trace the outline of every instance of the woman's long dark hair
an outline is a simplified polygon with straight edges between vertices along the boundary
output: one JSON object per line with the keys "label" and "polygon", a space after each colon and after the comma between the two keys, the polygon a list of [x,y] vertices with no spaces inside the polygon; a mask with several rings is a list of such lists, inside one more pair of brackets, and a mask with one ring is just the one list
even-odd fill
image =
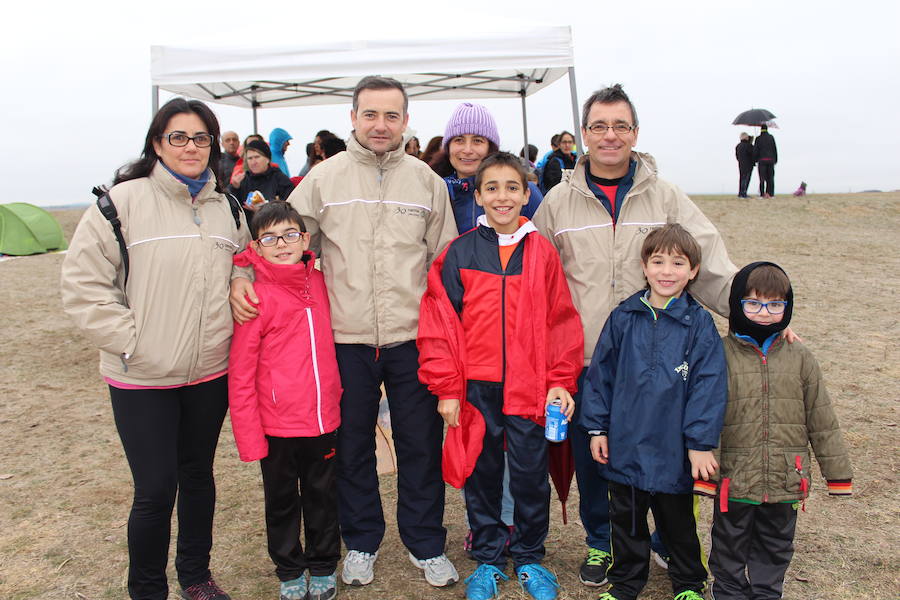
{"label": "woman's long dark hair", "polygon": [[[456,172],[450,161],[449,151],[445,147],[434,155],[429,165],[440,177],[445,178]],[[498,146],[492,141],[488,139],[488,145],[489,149],[486,156],[492,155],[498,151]]]}
{"label": "woman's long dark hair", "polygon": [[213,137],[207,168],[212,170],[216,183],[216,192],[224,193],[223,184],[217,177],[218,166],[221,156],[221,151],[219,143],[220,129],[218,121],[212,110],[204,103],[198,100],[189,100],[178,97],[171,100],[161,107],[152,120],[147,133],[143,150],[140,158],[119,168],[115,174],[113,184],[149,176],[159,158],[152,143],[161,138],[171,118],[177,114],[194,113],[203,121],[207,132]]}

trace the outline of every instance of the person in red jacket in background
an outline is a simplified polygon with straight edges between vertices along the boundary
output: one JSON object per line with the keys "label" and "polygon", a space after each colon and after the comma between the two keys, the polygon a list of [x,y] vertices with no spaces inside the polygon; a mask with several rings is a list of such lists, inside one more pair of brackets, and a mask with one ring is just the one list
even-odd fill
{"label": "person in red jacket in background", "polygon": [[[419,377],[438,398],[438,411],[449,426],[444,449],[443,470],[445,481],[464,490],[473,537],[472,555],[480,565],[466,581],[466,597],[471,600],[486,600],[497,595],[497,581],[505,578],[507,538],[519,582],[534,599],[556,599],[558,584],[554,575],[540,565],[549,524],[548,446],[543,434],[546,406],[558,398],[567,417],[573,414],[577,378],[581,370],[583,334],[556,251],[520,213],[530,196],[522,163],[513,155],[502,151],[484,159],[475,176],[475,201],[485,209],[476,227],[455,239],[431,267],[422,303],[417,343],[420,354]],[[501,519],[504,440],[507,445],[511,490],[515,505],[515,528],[511,533]]]}
{"label": "person in red jacket in background", "polygon": [[[336,596],[336,568],[340,555],[340,537],[337,510],[336,466],[335,452],[342,390],[337,366],[328,299],[323,275],[314,268],[315,255],[307,250],[310,241],[301,216],[287,202],[271,202],[259,209],[251,225],[252,245],[232,259],[237,266],[254,266],[259,316],[243,324],[235,324],[229,360],[229,402],[233,431],[242,462],[260,460],[264,490],[268,549],[281,585],[281,600],[330,600]],[[301,513],[304,517],[305,552],[299,539]]]}

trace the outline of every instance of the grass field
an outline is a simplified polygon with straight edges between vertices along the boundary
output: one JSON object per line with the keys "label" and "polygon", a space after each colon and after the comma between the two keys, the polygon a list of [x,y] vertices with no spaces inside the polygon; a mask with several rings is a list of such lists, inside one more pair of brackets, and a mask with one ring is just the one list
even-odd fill
{"label": "grass field", "polygon": [[[848,500],[828,497],[818,473],[806,511],[799,518],[795,557],[787,577],[785,599],[895,599],[900,597],[900,512],[897,501],[898,415],[900,317],[893,302],[900,287],[900,193],[781,197],[767,201],[717,196],[696,197],[698,204],[723,233],[733,260],[738,266],[759,258],[777,261],[791,275],[797,297],[792,326],[819,359],[850,447],[855,470],[854,496]],[[61,255],[44,255],[0,262],[0,304],[6,311],[0,326],[0,437],[0,600],[93,600],[126,598],[127,555],[125,527],[132,492],[130,476],[112,419],[107,392],[98,374],[96,354],[61,311],[58,290]],[[227,420],[217,456],[218,498],[212,568],[218,581],[236,600],[277,599],[277,585],[265,548],[262,495],[258,467],[239,462]],[[444,590],[431,589],[407,560],[395,528],[395,477],[382,477],[383,502],[389,523],[373,585],[358,589],[341,588],[339,597],[355,600],[462,598],[462,585]],[[555,499],[545,565],[560,576],[562,599],[595,599],[596,593],[577,582],[577,568],[584,555],[583,532],[577,519],[577,489],[572,488],[569,525],[562,524]],[[449,531],[447,552],[465,578],[475,565],[464,557],[461,544],[465,529],[459,493],[448,488],[445,523]],[[665,573],[654,566],[643,599],[671,598]],[[81,210],[54,212],[70,237]],[[526,599],[514,582],[503,584],[503,599]],[[703,534],[707,544],[711,502],[703,502]]]}

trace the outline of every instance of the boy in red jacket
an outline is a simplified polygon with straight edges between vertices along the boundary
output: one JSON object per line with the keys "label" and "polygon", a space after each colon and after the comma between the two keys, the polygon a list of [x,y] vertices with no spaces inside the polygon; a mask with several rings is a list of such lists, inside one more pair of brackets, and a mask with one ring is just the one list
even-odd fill
{"label": "boy in red jacket", "polygon": [[[557,578],[540,565],[549,524],[548,449],[543,430],[546,405],[559,398],[567,418],[575,412],[572,397],[582,365],[583,333],[556,251],[519,212],[530,196],[523,167],[515,156],[501,151],[485,159],[475,175],[476,202],[485,209],[477,227],[454,240],[432,266],[422,303],[417,344],[420,352],[420,378],[438,398],[438,410],[449,426],[444,448],[443,467],[445,481],[463,489],[473,536],[472,555],[480,564],[467,580],[466,597],[470,600],[487,600],[497,595],[497,581],[505,578],[507,538],[519,582],[536,600],[551,600],[557,597]],[[508,452],[510,488],[515,504],[515,529],[511,533],[501,519],[504,442]]]}
{"label": "boy in red jacket", "polygon": [[[341,554],[337,507],[335,446],[340,417],[339,404],[342,390],[336,361],[328,298],[322,274],[314,268],[315,256],[307,250],[310,241],[301,216],[286,202],[266,203],[256,214],[250,227],[254,242],[233,260],[237,266],[254,266],[259,318],[235,326],[229,361],[229,404],[234,435],[242,462],[260,460],[264,490],[268,549],[281,585],[281,600],[329,600],[336,597],[336,566]],[[304,518],[305,552],[299,539],[301,513]]]}

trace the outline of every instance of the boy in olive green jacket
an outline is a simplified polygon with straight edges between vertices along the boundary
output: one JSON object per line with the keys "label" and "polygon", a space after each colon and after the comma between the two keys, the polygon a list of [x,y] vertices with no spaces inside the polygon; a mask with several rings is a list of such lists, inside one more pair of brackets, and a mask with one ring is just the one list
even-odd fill
{"label": "boy in olive green jacket", "polygon": [[734,278],[730,298],[729,334],[724,340],[729,382],[729,397],[720,444],[721,479],[714,514],[709,567],[715,578],[712,591],[716,600],[762,600],[781,598],[785,573],[793,554],[793,541],[798,507],[808,494],[810,482],[810,443],[832,495],[850,495],[852,472],[847,449],[817,362],[808,349],[799,343],[785,344],[781,334],[788,325],[792,314],[793,294],[788,276],[774,263],[758,262],[744,267]]}

